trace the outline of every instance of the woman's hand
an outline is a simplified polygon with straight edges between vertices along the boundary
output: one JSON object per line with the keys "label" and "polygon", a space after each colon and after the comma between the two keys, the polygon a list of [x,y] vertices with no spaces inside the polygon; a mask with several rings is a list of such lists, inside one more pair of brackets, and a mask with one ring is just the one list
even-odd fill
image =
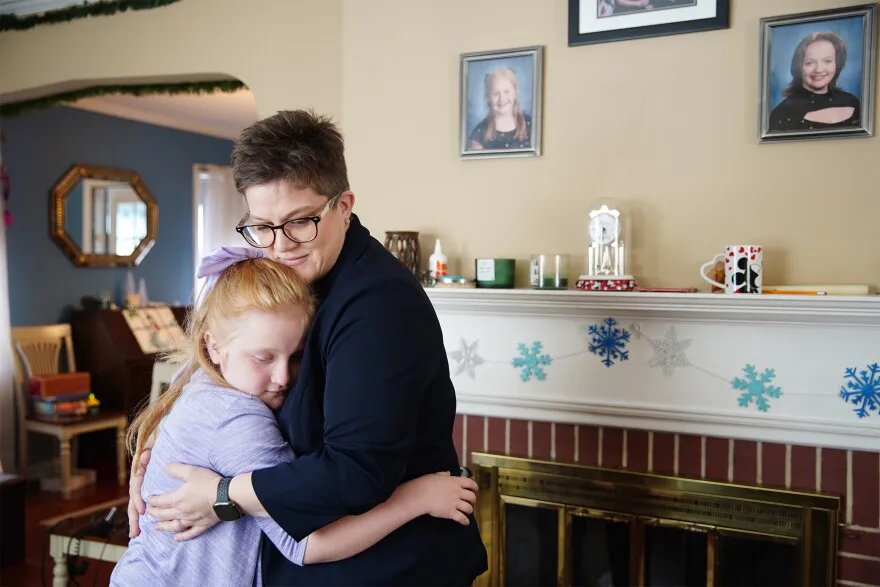
{"label": "woman's hand", "polygon": [[129,501],[128,506],[129,538],[134,538],[140,534],[139,521],[139,516],[145,513],[146,505],[142,497],[142,487],[145,471],[150,459],[151,452],[150,448],[144,448],[138,461],[133,461],[129,482]]}
{"label": "woman's hand", "polygon": [[213,509],[217,494],[217,487],[221,477],[212,470],[183,464],[172,464],[167,467],[168,474],[184,481],[183,485],[174,492],[148,497],[146,513],[157,520],[156,530],[175,532],[174,541],[184,541],[199,536],[219,521]]}
{"label": "woman's hand", "polygon": [[393,493],[389,502],[413,509],[418,512],[440,518],[452,519],[463,525],[470,525],[467,515],[472,514],[478,488],[477,483],[469,478],[451,476],[449,472],[441,472],[433,474],[426,475],[402,484]]}

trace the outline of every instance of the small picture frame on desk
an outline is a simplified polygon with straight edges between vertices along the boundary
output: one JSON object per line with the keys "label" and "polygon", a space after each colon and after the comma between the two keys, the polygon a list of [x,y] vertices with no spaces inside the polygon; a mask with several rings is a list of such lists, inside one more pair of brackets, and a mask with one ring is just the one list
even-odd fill
{"label": "small picture frame on desk", "polygon": [[171,351],[181,348],[185,340],[185,336],[181,327],[169,307],[149,307],[147,308],[130,308],[122,311],[125,319],[139,345],[142,352],[146,354],[152,354]]}

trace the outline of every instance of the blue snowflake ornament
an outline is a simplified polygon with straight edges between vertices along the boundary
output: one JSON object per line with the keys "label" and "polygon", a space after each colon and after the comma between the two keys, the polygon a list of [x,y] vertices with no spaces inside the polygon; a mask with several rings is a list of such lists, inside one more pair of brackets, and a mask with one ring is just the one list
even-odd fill
{"label": "blue snowflake ornament", "polygon": [[550,365],[552,360],[550,356],[546,354],[541,354],[542,346],[540,342],[534,341],[529,349],[525,343],[520,343],[516,346],[521,356],[512,358],[512,366],[521,369],[520,378],[525,382],[529,381],[533,375],[538,380],[543,380],[547,377],[543,367]]}
{"label": "blue snowflake ornament", "polygon": [[845,373],[846,384],[840,388],[840,397],[847,402],[857,406],[854,411],[859,418],[869,417],[871,411],[880,414],[880,365],[874,363],[859,371],[854,368],[846,368]]}
{"label": "blue snowflake ornament", "polygon": [[625,348],[631,337],[630,330],[616,327],[617,321],[609,316],[602,324],[591,324],[587,330],[591,338],[588,351],[602,358],[602,363],[607,367],[611,367],[617,361],[626,361],[629,357],[629,353]]}
{"label": "blue snowflake ornament", "polygon": [[768,398],[779,398],[782,394],[781,388],[769,383],[776,378],[775,370],[771,368],[764,369],[763,373],[758,373],[754,365],[747,364],[743,370],[745,377],[735,377],[731,383],[733,388],[745,391],[738,397],[738,406],[747,407],[753,402],[760,412],[767,412],[770,407]]}

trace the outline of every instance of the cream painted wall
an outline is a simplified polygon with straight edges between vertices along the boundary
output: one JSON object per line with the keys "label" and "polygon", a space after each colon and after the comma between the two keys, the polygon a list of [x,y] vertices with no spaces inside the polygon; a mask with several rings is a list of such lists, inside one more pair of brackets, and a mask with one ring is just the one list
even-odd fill
{"label": "cream painted wall", "polygon": [[[343,32],[343,107],[349,162],[359,210],[373,231],[416,230],[441,236],[445,252],[466,275],[473,275],[473,257],[517,257],[519,284],[527,284],[527,259],[534,252],[563,252],[574,256],[580,271],[586,246],[585,220],[591,201],[601,197],[619,198],[634,209],[634,263],[637,279],[650,286],[708,286],[698,276],[699,265],[728,243],[765,244],[766,283],[880,283],[880,138],[757,145],[756,138],[758,19],[762,17],[859,3],[834,0],[734,0],[729,30],[579,47],[567,47],[567,0],[446,0],[439,2],[404,0],[345,0]],[[544,154],[538,159],[458,160],[459,53],[526,46],[545,45]],[[433,240],[422,239],[429,255]]]}
{"label": "cream painted wall", "polygon": [[[186,0],[165,8],[0,34],[0,95],[77,80],[228,74],[244,80],[253,90],[262,117],[283,108],[314,107],[342,121],[358,211],[380,240],[385,230],[420,230],[429,255],[432,235],[441,236],[454,268],[471,275],[474,256],[513,256],[520,259],[520,283],[525,283],[526,258],[533,252],[563,252],[574,256],[573,275],[580,270],[585,247],[584,222],[590,202],[599,197],[619,198],[634,209],[634,268],[641,283],[654,286],[706,285],[696,276],[699,265],[727,243],[751,242],[766,246],[767,282],[880,283],[880,138],[756,145],[758,19],[763,16],[854,4],[853,0],[733,0],[732,27],[728,30],[571,48],[567,46],[567,0]],[[545,45],[544,154],[540,158],[460,161],[457,156],[459,53],[533,45]]]}
{"label": "cream painted wall", "polygon": [[260,115],[264,117],[284,108],[311,107],[337,116],[341,116],[341,0],[185,0],[162,8],[73,21],[65,24],[37,27],[28,31],[0,33],[0,94],[28,91],[34,88],[80,80],[111,80],[119,78],[159,78],[178,77],[185,80],[212,74],[224,74],[243,80],[255,94]]}

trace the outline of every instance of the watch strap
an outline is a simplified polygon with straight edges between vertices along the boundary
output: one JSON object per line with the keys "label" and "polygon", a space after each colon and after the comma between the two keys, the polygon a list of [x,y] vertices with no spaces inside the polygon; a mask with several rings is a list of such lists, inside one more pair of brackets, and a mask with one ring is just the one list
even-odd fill
{"label": "watch strap", "polygon": [[217,489],[217,503],[225,503],[229,502],[229,487],[231,483],[232,479],[231,477],[225,477],[220,480]]}

